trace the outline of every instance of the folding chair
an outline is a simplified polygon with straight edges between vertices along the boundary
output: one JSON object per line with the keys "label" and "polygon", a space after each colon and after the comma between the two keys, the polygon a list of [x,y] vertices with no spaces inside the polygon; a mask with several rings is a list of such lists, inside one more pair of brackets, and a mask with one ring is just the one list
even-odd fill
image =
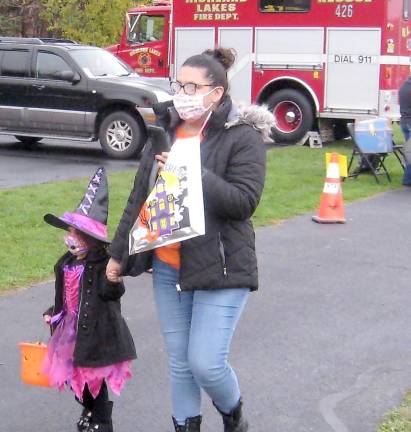
{"label": "folding chair", "polygon": [[406,164],[406,156],[404,150],[404,145],[399,145],[395,144],[395,142],[393,139],[393,152],[398,161],[405,172]]}
{"label": "folding chair", "polygon": [[[356,138],[355,132],[354,123],[348,123],[347,127],[354,144],[353,150],[351,156],[348,167],[348,177],[357,178],[362,173],[367,172],[371,172],[377,183],[380,183],[378,177],[380,175],[385,175],[390,183],[391,181],[391,177],[385,164],[385,160],[390,154],[394,153],[394,154],[404,169],[404,165],[402,159],[402,146],[394,146],[394,144],[382,150],[370,147],[367,148],[360,143]],[[351,170],[354,159],[358,159],[358,165],[355,169]]]}

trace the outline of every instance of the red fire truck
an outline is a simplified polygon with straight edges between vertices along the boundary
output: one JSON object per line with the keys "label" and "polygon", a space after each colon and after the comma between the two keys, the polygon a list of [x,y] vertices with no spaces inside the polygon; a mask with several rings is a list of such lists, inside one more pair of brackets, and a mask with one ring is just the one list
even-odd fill
{"label": "red fire truck", "polygon": [[277,141],[296,142],[314,127],[316,119],[321,123],[332,123],[338,129],[350,120],[375,116],[385,116],[398,121],[399,111],[397,94],[400,84],[409,76],[411,45],[410,0],[174,0],[172,4],[158,1],[151,6],[129,9],[120,44],[107,48],[131,65],[140,75],[166,79],[173,76],[187,57],[217,45],[235,48],[238,58],[229,73],[231,93],[236,102],[267,104],[275,115],[276,125],[273,135]]}

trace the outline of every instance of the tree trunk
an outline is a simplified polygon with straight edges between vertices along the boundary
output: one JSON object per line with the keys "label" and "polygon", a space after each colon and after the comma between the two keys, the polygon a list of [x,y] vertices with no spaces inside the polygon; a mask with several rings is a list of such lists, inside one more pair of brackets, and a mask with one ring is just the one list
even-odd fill
{"label": "tree trunk", "polygon": [[52,36],[47,29],[47,23],[40,17],[44,7],[41,2],[41,0],[1,0],[0,11],[0,36],[33,37],[41,37]]}

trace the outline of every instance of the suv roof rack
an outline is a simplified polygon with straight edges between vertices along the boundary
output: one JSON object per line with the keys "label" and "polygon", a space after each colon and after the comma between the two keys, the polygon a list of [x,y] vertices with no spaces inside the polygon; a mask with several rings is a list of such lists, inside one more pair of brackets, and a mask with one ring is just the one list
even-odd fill
{"label": "suv roof rack", "polygon": [[12,43],[35,44],[76,44],[78,43],[74,41],[69,39],[51,38],[37,38],[15,37],[1,37],[0,35],[0,43]]}
{"label": "suv roof rack", "polygon": [[62,44],[77,44],[77,42],[70,39],[54,38],[38,38],[44,43],[48,43],[55,44],[53,43]]}

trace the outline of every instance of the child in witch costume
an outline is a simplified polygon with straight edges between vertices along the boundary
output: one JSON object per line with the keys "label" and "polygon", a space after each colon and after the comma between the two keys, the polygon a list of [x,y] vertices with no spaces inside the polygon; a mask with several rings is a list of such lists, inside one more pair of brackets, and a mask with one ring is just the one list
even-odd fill
{"label": "child in witch costume", "polygon": [[109,282],[104,274],[109,257],[105,249],[109,243],[107,239],[108,190],[104,168],[99,168],[91,180],[86,193],[75,212],[65,213],[61,218],[48,213],[43,218],[49,224],[67,231],[64,240],[69,251],[60,258],[55,266],[55,303],[44,315],[44,319],[51,327],[52,333],[43,367],[52,385],[63,391],[66,384],[71,387],[77,400],[83,405],[83,411],[77,423],[78,430],[85,432],[113,432],[111,417],[113,403],[108,398],[108,386],[114,393],[119,394],[125,383],[131,376],[130,363],[136,356],[133,340],[126,323],[121,314],[120,299],[125,290],[122,282],[116,283]]}

